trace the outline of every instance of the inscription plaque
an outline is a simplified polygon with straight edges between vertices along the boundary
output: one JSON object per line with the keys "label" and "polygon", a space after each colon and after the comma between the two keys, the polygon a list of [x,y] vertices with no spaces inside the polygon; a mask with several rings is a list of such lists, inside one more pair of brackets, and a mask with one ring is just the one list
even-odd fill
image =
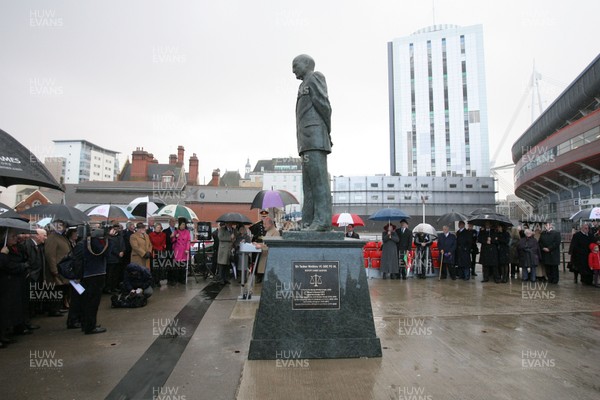
{"label": "inscription plaque", "polygon": [[293,287],[296,292],[292,299],[292,309],[297,310],[307,310],[340,309],[340,303],[339,264],[339,261],[293,261]]}

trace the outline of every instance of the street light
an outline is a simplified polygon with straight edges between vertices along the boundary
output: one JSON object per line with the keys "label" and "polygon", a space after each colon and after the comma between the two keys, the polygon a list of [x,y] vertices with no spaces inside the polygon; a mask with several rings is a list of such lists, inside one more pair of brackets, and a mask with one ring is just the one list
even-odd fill
{"label": "street light", "polygon": [[421,196],[422,203],[422,207],[423,223],[425,223],[425,203],[427,199],[428,201],[428,196],[424,195]]}

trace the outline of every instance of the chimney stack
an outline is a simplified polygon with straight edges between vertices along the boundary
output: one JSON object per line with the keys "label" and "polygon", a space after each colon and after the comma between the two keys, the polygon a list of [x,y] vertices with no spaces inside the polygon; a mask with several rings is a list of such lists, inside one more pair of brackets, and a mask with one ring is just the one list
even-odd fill
{"label": "chimney stack", "polygon": [[220,169],[216,168],[218,169],[214,169],[212,173],[212,178],[210,182],[209,182],[207,186],[219,186],[220,180]]}
{"label": "chimney stack", "polygon": [[178,150],[177,164],[180,166],[183,166],[184,162],[184,147],[181,145],[179,145],[177,150]]}
{"label": "chimney stack", "polygon": [[148,165],[152,159],[152,155],[150,154],[141,147],[136,147],[136,150],[132,152],[132,157],[130,179],[136,181],[143,181],[147,180],[148,170]]}
{"label": "chimney stack", "polygon": [[169,165],[176,165],[177,163],[177,155],[175,154],[170,154],[169,157]]}
{"label": "chimney stack", "polygon": [[194,185],[198,185],[198,172],[199,162],[195,152],[189,159],[189,184]]}

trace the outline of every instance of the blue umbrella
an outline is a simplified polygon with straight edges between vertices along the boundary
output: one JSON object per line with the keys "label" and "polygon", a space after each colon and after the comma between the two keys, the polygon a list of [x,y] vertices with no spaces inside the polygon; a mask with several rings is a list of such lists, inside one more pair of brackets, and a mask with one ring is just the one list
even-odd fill
{"label": "blue umbrella", "polygon": [[410,219],[411,217],[403,211],[397,208],[385,208],[379,210],[373,214],[368,218],[369,220],[380,221],[388,221],[395,220]]}

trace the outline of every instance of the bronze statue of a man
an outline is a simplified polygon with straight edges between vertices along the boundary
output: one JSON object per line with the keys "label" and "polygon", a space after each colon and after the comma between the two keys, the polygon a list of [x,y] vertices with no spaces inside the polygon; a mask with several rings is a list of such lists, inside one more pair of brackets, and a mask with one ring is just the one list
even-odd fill
{"label": "bronze statue of a man", "polygon": [[302,161],[303,196],[302,221],[306,230],[326,231],[331,230],[332,218],[332,204],[327,164],[327,156],[331,151],[332,144],[330,135],[331,129],[331,107],[328,97],[326,81],[324,75],[319,72],[314,71],[315,63],[311,57],[303,54],[293,59],[293,72],[298,80],[302,80],[298,92],[296,107],[297,137],[298,151]]}

